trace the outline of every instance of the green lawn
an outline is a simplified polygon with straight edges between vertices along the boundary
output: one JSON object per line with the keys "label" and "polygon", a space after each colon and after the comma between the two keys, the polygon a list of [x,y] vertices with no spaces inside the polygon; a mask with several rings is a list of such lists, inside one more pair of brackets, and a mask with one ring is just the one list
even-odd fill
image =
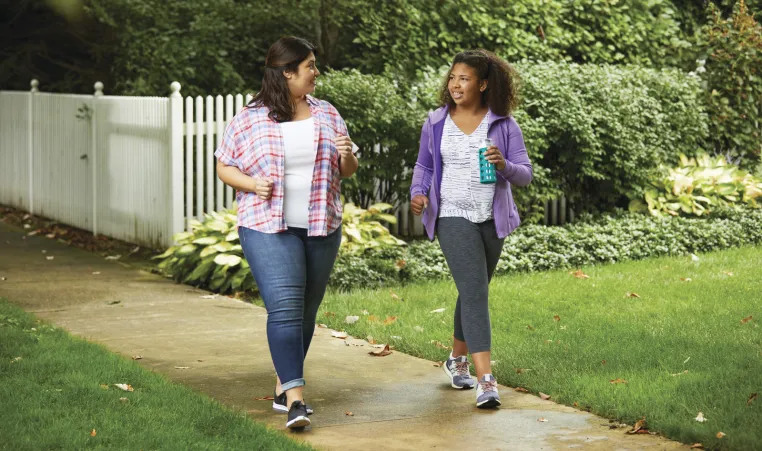
{"label": "green lawn", "polygon": [[[664,258],[581,269],[591,278],[578,279],[564,271],[496,277],[491,286],[494,373],[500,383],[552,395],[553,400],[632,424],[645,415],[649,429],[686,443],[702,442],[708,449],[762,450],[762,279],[762,250],[759,246],[701,255],[698,262],[688,258]],[[397,350],[436,361],[444,360],[448,353],[431,341],[450,344],[456,291],[452,282],[432,282],[396,288],[391,291],[403,300],[395,300],[389,289],[327,295],[318,321],[357,337],[372,336],[377,342],[393,344]],[[361,319],[352,325],[345,324],[346,315],[358,315]],[[708,421],[701,423],[695,420],[700,411]],[[760,393],[760,397],[746,404],[753,393]],[[383,322],[392,315],[396,320],[387,325]],[[619,377],[628,383],[610,384]],[[727,434],[721,439],[715,438],[718,431]],[[444,307],[444,313],[429,313]],[[640,297],[625,297],[628,292]]]}
{"label": "green lawn", "polygon": [[[214,401],[142,368],[135,363],[113,354],[101,347],[70,336],[64,331],[39,322],[16,307],[0,299],[0,422],[0,449],[17,450],[59,449],[64,450],[82,449],[179,450],[235,450],[242,449],[279,450],[312,449],[248,419],[244,414],[231,411]],[[135,389],[132,393],[113,387],[115,383],[128,383]]]}

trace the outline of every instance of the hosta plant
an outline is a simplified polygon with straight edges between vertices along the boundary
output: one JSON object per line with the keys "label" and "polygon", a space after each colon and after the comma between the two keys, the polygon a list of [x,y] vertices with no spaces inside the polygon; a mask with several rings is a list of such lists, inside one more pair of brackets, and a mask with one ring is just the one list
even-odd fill
{"label": "hosta plant", "polygon": [[396,224],[396,216],[383,212],[392,208],[390,204],[380,203],[369,206],[367,210],[358,207],[348,202],[344,207],[342,221],[342,235],[341,252],[353,254],[360,253],[367,249],[404,246],[405,242],[391,235],[389,231],[381,222],[382,221],[392,224]]}
{"label": "hosta plant", "polygon": [[245,291],[254,289],[256,285],[245,258],[240,244],[236,224],[236,213],[229,211],[206,213],[203,221],[193,220],[191,224],[191,231],[178,233],[175,237],[176,244],[155,258],[163,260],[158,265],[161,270],[170,275],[177,281],[197,286],[202,286],[219,293],[226,293],[232,291]]}
{"label": "hosta plant", "polygon": [[710,213],[712,209],[719,207],[734,207],[742,204],[754,208],[759,208],[759,201],[762,197],[762,180],[735,166],[727,163],[723,156],[713,157],[703,154],[694,159],[681,155],[678,168],[661,168],[666,175],[659,180],[653,182],[645,190],[644,199],[633,199],[630,204],[630,210],[649,213],[655,216],[667,215],[700,216]]}

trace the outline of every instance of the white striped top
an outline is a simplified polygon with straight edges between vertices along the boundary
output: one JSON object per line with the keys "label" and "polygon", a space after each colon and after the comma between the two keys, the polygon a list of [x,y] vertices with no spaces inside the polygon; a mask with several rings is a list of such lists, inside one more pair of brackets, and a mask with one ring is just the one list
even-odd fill
{"label": "white striped top", "polygon": [[479,158],[478,153],[481,141],[488,137],[488,124],[486,115],[475,131],[469,135],[462,132],[448,115],[445,121],[441,145],[442,167],[441,200],[439,217],[461,217],[475,223],[480,223],[493,218],[493,201],[495,189],[495,184],[480,184]]}

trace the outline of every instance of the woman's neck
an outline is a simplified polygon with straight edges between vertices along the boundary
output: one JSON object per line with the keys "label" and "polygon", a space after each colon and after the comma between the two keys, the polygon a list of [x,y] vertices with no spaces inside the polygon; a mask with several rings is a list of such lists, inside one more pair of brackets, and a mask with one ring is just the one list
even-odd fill
{"label": "woman's neck", "polygon": [[470,105],[454,105],[449,112],[459,115],[464,115],[483,116],[488,110],[487,106],[477,103]]}

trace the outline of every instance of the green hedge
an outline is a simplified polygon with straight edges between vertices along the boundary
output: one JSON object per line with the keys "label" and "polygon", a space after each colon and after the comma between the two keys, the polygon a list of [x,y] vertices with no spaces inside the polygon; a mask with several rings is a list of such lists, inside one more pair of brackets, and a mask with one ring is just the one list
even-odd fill
{"label": "green hedge", "polygon": [[[628,213],[584,220],[578,223],[561,227],[548,227],[535,225],[523,226],[507,238],[495,274],[540,271],[579,267],[585,265],[604,264],[662,256],[678,256],[719,250],[741,246],[762,244],[762,210],[723,210],[715,212],[712,218],[692,219],[677,217],[657,218]],[[408,248],[366,252],[363,256],[339,256],[331,278],[330,285],[341,290],[377,287],[408,282],[448,278],[450,274],[438,242],[420,241],[409,244]]]}

